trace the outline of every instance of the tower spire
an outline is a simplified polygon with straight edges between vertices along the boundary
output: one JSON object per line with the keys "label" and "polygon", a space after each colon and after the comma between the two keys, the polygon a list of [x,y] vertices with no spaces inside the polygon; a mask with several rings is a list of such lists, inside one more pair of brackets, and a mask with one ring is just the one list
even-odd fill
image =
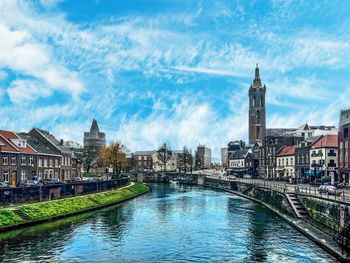
{"label": "tower spire", "polygon": [[256,63],[255,76],[255,80],[259,80],[260,78],[259,74],[259,70],[258,63]]}

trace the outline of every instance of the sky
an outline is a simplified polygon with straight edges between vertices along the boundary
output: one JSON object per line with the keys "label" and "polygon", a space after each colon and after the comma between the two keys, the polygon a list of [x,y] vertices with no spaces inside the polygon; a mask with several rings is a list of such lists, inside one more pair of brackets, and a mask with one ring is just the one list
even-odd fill
{"label": "sky", "polygon": [[296,1],[174,0],[71,0],[38,0],[32,1],[0,0],[0,94],[1,130],[27,131],[34,127],[42,128],[51,132],[57,137],[82,143],[84,131],[89,131],[93,117],[97,119],[101,131],[105,132],[108,142],[120,140],[128,147],[129,151],[157,149],[164,141],[173,149],[180,149],[184,146],[194,149],[198,144],[204,144],[213,150],[214,157],[219,158],[221,147],[225,147],[229,141],[242,139],[247,141],[248,121],[248,89],[254,77],[255,64],[259,63],[261,80],[266,86],[267,128],[298,127],[305,123],[312,125],[338,125],[339,111],[350,106],[350,1]]}

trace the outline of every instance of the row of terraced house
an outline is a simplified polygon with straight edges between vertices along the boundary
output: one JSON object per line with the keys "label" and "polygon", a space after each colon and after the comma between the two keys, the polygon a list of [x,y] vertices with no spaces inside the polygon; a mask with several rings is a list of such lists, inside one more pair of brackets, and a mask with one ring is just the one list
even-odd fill
{"label": "row of terraced house", "polygon": [[80,177],[82,164],[80,159],[75,154],[75,153],[64,145],[63,140],[59,140],[47,131],[38,128],[34,128],[27,133],[16,133],[16,132],[0,130],[0,180],[15,186],[20,181],[34,178],[41,179],[45,179],[54,178],[62,180],[66,180],[72,177]]}

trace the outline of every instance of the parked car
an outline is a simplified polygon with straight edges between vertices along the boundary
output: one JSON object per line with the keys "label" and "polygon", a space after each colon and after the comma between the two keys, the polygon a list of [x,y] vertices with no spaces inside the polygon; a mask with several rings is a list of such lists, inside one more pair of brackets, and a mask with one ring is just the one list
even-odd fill
{"label": "parked car", "polygon": [[47,178],[49,179],[45,179],[42,181],[44,185],[59,184],[61,184],[61,181],[59,179],[53,178]]}
{"label": "parked car", "polygon": [[6,182],[0,182],[0,188],[8,188],[9,186],[10,185]]}
{"label": "parked car", "polygon": [[342,192],[338,190],[335,186],[329,185],[321,185],[318,190],[320,194],[325,193],[329,194],[330,195],[340,195]]}
{"label": "parked car", "polygon": [[250,176],[252,175],[247,174],[243,175],[243,178],[247,179],[251,179],[252,177]]}
{"label": "parked car", "polygon": [[72,177],[66,181],[69,183],[81,182],[83,180],[79,177]]}
{"label": "parked car", "polygon": [[24,187],[37,186],[38,184],[38,182],[33,180],[23,180],[17,183],[17,187]]}

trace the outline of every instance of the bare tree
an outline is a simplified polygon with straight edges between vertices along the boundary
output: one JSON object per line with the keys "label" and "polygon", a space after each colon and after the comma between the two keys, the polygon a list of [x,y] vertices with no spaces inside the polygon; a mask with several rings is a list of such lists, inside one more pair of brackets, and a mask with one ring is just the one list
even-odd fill
{"label": "bare tree", "polygon": [[166,166],[168,162],[171,158],[172,156],[172,152],[168,146],[167,146],[165,142],[157,151],[157,157],[159,161],[163,164],[163,170],[165,173],[166,169]]}
{"label": "bare tree", "polygon": [[82,156],[82,162],[85,169],[88,174],[90,170],[96,163],[99,155],[99,153],[100,149],[96,147],[87,147],[83,149]]}

